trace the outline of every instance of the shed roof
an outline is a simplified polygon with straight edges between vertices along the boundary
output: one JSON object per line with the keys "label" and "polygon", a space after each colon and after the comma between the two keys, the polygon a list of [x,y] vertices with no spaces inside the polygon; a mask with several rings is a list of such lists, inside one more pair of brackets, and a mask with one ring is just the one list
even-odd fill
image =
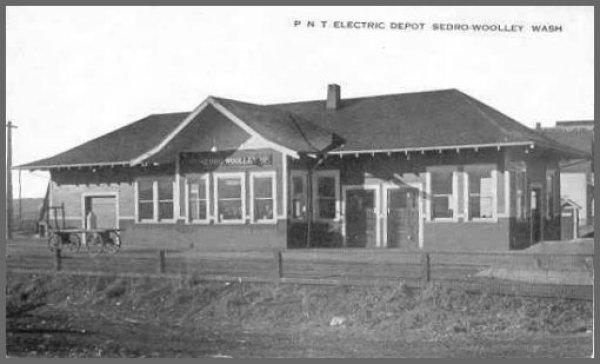
{"label": "shed roof", "polygon": [[585,153],[591,153],[594,135],[593,127],[590,128],[586,127],[576,127],[572,125],[568,125],[568,129],[562,126],[542,128],[541,130],[541,134],[562,144],[571,146]]}

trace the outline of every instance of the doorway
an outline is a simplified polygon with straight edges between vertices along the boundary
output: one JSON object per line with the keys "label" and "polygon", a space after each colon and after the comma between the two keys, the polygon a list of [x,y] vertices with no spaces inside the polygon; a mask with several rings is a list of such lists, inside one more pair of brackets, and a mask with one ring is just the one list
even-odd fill
{"label": "doorway", "polygon": [[379,191],[378,186],[344,186],[344,198],[345,246],[350,247],[375,247],[379,245]]}
{"label": "doorway", "polygon": [[416,250],[421,248],[422,244],[422,240],[421,236],[422,232],[421,219],[421,207],[420,190],[418,186],[414,185],[394,185],[385,187],[385,199],[386,225],[384,230],[387,247],[394,248],[399,248],[407,250]]}
{"label": "doorway", "polygon": [[531,243],[533,244],[539,242],[542,238],[542,219],[541,202],[542,190],[541,186],[531,186],[531,199],[530,203],[531,209]]}
{"label": "doorway", "polygon": [[96,217],[96,229],[113,229],[119,227],[118,216],[118,212],[117,195],[83,195],[83,228],[87,230],[87,215],[91,209]]}

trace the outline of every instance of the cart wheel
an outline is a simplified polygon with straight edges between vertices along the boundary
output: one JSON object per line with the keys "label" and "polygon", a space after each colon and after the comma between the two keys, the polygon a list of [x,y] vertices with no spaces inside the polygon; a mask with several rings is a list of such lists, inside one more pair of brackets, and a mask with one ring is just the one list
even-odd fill
{"label": "cart wheel", "polygon": [[57,234],[55,233],[51,233],[50,237],[48,239],[48,243],[47,245],[50,251],[54,252],[57,248],[60,248],[61,241],[61,237]]}
{"label": "cart wheel", "polygon": [[103,247],[105,252],[109,254],[113,254],[119,250],[120,246],[120,238],[118,233],[113,232],[109,232],[107,238]]}
{"label": "cart wheel", "polygon": [[100,234],[93,233],[89,235],[88,236],[87,240],[88,240],[87,244],[88,252],[95,254],[98,253],[102,252],[103,240]]}
{"label": "cart wheel", "polygon": [[81,239],[77,233],[69,234],[69,235],[67,247],[70,252],[79,252],[81,245]]}
{"label": "cart wheel", "polygon": [[108,254],[113,254],[118,251],[118,246],[111,241],[108,241],[103,247],[103,251]]}

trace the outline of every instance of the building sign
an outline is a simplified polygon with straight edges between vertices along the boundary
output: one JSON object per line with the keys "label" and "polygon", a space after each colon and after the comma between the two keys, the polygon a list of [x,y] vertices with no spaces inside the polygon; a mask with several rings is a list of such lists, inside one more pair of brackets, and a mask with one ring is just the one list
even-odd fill
{"label": "building sign", "polygon": [[250,166],[273,166],[273,156],[267,153],[254,155],[232,156],[220,155],[217,153],[195,153],[189,152],[187,153],[181,153],[181,160],[185,165],[192,166],[212,167],[223,166],[239,167]]}

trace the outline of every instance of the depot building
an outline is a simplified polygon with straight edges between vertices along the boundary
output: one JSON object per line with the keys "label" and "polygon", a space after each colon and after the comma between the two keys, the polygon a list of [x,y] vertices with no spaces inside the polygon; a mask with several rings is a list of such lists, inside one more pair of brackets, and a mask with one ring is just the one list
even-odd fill
{"label": "depot building", "polygon": [[22,169],[51,171],[46,203],[51,206],[63,205],[67,227],[85,228],[87,212],[95,211],[98,228],[120,228],[124,244],[169,248],[193,247],[197,249],[250,250],[303,247],[345,247],[472,251],[503,251],[523,248],[543,239],[560,238],[560,193],[559,160],[590,157],[580,151],[547,138],[466,94],[455,89],[343,99],[338,85],[328,85],[326,99],[291,103],[262,105],[209,96],[190,112],[151,115],[55,156],[22,165]]}

